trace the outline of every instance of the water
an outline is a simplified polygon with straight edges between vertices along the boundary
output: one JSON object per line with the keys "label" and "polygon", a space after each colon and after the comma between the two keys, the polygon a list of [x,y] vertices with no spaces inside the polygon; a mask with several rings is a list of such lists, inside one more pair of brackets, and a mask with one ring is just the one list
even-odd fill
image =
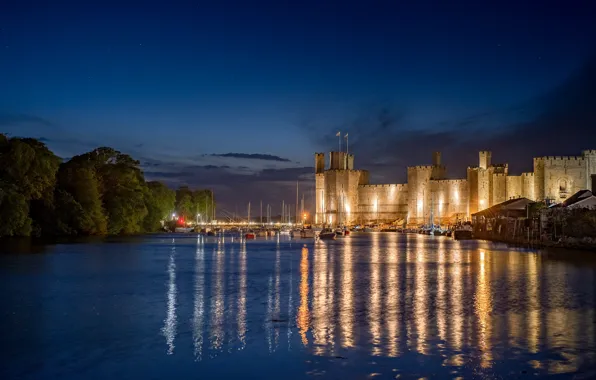
{"label": "water", "polygon": [[456,242],[443,237],[380,233],[358,235],[332,242],[261,240],[244,242],[176,235],[45,246],[30,254],[0,254],[0,333],[2,348],[0,379],[209,378],[301,379],[306,378],[358,379],[363,378],[521,378],[543,376],[586,378],[596,377],[596,263],[593,252],[552,254],[510,248],[503,245],[474,241]]}

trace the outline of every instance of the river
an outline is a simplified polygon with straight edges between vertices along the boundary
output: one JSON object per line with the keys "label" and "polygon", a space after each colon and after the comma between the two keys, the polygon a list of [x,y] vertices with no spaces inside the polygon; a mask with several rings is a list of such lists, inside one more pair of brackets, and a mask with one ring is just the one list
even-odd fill
{"label": "river", "polygon": [[370,233],[329,241],[279,239],[247,241],[190,235],[164,235],[47,245],[23,252],[4,245],[0,259],[0,333],[3,353],[0,368],[1,379],[212,378],[298,379],[309,378],[355,379],[434,378],[518,378],[552,376],[559,378],[596,378],[596,263],[594,252],[536,252],[483,241],[454,241],[448,238],[390,233]]}

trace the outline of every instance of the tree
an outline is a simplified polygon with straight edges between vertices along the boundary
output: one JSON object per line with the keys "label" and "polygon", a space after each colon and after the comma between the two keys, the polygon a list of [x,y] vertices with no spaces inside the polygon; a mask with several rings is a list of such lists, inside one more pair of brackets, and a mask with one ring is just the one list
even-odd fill
{"label": "tree", "polygon": [[2,164],[0,167],[0,180],[14,186],[20,194],[24,196],[27,201],[34,199],[41,199],[45,192],[52,191],[55,184],[55,176],[61,160],[45,146],[46,145],[37,140],[29,138],[15,138],[7,139],[3,135],[0,144],[0,161]]}
{"label": "tree", "polygon": [[63,233],[70,234],[97,235],[103,235],[107,233],[107,218],[102,206],[99,181],[95,169],[91,167],[80,166],[75,163],[68,162],[62,165],[58,173],[58,180],[56,198],[56,209],[57,219],[61,220]]}
{"label": "tree", "polygon": [[145,195],[145,204],[148,212],[143,222],[143,227],[145,231],[150,232],[159,230],[162,226],[161,222],[167,219],[168,215],[174,210],[176,198],[175,192],[160,182],[152,181],[147,183],[147,191]]}
{"label": "tree", "polygon": [[193,202],[193,193],[188,186],[181,186],[176,192],[176,208],[178,215],[182,217],[186,220],[193,219],[196,215],[196,208]]}
{"label": "tree", "polygon": [[31,232],[31,219],[29,216],[29,206],[27,198],[13,189],[7,189],[8,185],[0,189],[0,237],[11,236],[29,236]]}
{"label": "tree", "polygon": [[102,147],[71,159],[73,165],[90,168],[94,170],[99,182],[99,190],[102,201],[102,205],[107,217],[107,234],[128,234],[141,232],[143,228],[142,224],[147,212],[145,201],[146,187],[143,175],[139,167],[140,163],[129,156],[111,148]]}

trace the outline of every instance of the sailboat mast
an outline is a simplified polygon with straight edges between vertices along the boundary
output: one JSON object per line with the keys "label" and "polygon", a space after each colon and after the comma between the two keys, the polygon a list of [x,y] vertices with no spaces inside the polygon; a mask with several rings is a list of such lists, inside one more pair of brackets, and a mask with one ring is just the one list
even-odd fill
{"label": "sailboat mast", "polygon": [[248,209],[247,224],[250,224],[250,214],[251,204],[249,201],[248,205]]}
{"label": "sailboat mast", "polygon": [[296,196],[295,213],[295,223],[298,224],[298,212],[299,194],[299,183],[297,180],[296,185]]}

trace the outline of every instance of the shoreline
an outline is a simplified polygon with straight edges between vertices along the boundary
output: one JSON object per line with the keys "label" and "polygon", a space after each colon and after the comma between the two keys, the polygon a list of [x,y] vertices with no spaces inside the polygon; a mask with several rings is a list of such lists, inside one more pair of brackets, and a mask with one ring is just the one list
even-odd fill
{"label": "shoreline", "polygon": [[575,241],[562,241],[558,242],[535,240],[528,240],[523,238],[519,239],[506,238],[480,234],[480,235],[474,234],[474,240],[483,240],[492,242],[503,243],[512,246],[540,249],[556,249],[575,250],[596,252],[596,243],[584,243],[578,239]]}

